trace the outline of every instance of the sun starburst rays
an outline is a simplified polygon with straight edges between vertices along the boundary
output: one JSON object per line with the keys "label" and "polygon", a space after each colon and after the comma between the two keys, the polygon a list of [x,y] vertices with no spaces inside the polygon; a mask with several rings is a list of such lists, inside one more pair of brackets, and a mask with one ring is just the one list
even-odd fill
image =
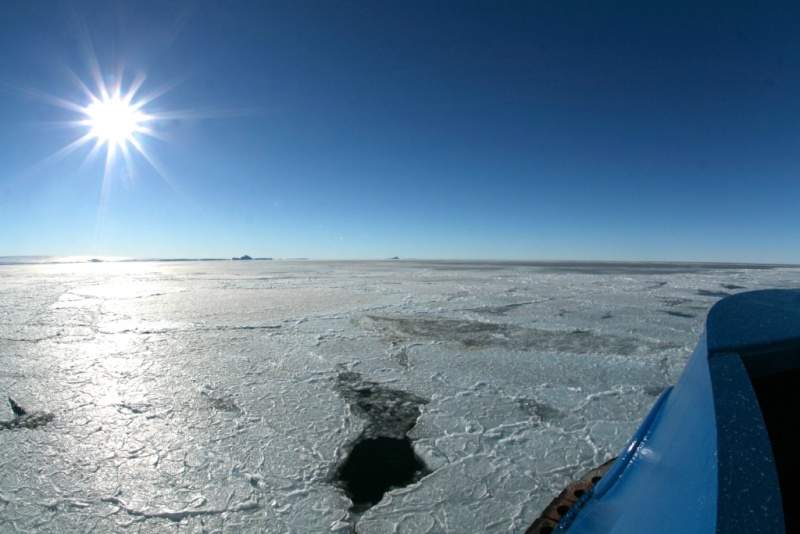
{"label": "sun starburst rays", "polygon": [[121,81],[117,81],[109,88],[98,71],[93,74],[97,88],[95,93],[80,80],[75,78],[90,103],[80,107],[80,112],[83,117],[75,123],[87,129],[85,140],[95,142],[95,146],[90,155],[95,155],[104,145],[106,149],[106,172],[110,171],[118,151],[122,152],[126,159],[130,157],[129,145],[142,154],[144,150],[138,137],[144,135],[152,135],[152,124],[158,117],[145,113],[143,107],[148,100],[135,98],[145,79],[143,75],[136,76],[127,91],[123,91]]}
{"label": "sun starburst rays", "polygon": [[[110,212],[112,193],[118,184],[129,190],[140,185],[149,189],[153,184],[143,182],[144,177],[157,176],[182,201],[197,208],[198,204],[155,154],[158,148],[152,141],[171,141],[173,126],[200,119],[255,115],[259,110],[249,109],[190,108],[174,109],[161,103],[161,98],[189,80],[187,75],[153,86],[143,70],[137,72],[117,62],[117,69],[103,70],[87,33],[80,31],[84,63],[80,71],[64,67],[65,76],[57,82],[58,92],[52,92],[0,78],[0,87],[26,99],[41,102],[56,109],[46,122],[36,121],[36,131],[59,130],[68,132],[60,145],[28,168],[10,178],[9,182],[21,182],[47,172],[61,180],[66,176],[90,177],[99,188],[96,234],[100,236],[105,221],[114,217]],[[67,168],[53,171],[55,166],[68,162],[80,162],[72,174]]]}
{"label": "sun starburst rays", "polygon": [[[152,152],[153,147],[147,142],[147,138],[166,139],[162,124],[173,121],[172,113],[150,112],[146,108],[149,104],[169,91],[174,85],[158,87],[154,90],[142,91],[146,78],[144,74],[131,75],[119,69],[114,76],[107,75],[100,70],[95,61],[89,61],[89,76],[83,79],[70,69],[68,76],[72,81],[76,90],[60,95],[29,87],[0,80],[0,86],[26,98],[42,102],[72,114],[72,119],[64,115],[46,123],[38,123],[38,127],[70,131],[74,135],[67,143],[18,175],[16,180],[24,180],[74,156],[83,153],[78,172],[83,175],[93,175],[93,168],[99,159],[102,163],[96,233],[100,235],[114,184],[124,182],[129,186],[135,186],[141,170],[140,164],[150,167],[176,194],[185,199],[186,195],[181,192]],[[191,111],[184,114],[191,117]]]}
{"label": "sun starburst rays", "polygon": [[141,126],[149,118],[134,106],[130,105],[128,99],[122,99],[118,93],[108,100],[96,101],[86,107],[85,112],[88,118],[84,122],[89,128],[92,136],[103,142],[120,146],[134,139],[135,134],[146,130]]}

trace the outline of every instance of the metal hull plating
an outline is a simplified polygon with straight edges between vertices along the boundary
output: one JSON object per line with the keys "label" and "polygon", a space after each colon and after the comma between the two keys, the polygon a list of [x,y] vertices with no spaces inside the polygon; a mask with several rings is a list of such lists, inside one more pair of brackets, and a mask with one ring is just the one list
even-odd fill
{"label": "metal hull plating", "polygon": [[800,290],[769,290],[739,294],[722,300],[710,310],[705,330],[677,385],[665,391],[619,458],[599,483],[570,509],[553,531],[572,534],[696,532],[700,533],[781,532],[794,531],[796,520],[791,513],[785,516],[781,487],[789,488],[796,482],[800,468],[793,458],[798,444],[793,431],[799,422],[795,390],[800,392]]}

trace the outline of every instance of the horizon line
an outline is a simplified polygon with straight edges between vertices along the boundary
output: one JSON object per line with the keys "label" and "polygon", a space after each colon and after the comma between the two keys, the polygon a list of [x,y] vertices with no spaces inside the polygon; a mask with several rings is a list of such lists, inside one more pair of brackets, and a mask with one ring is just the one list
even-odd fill
{"label": "horizon line", "polygon": [[800,263],[743,261],[695,260],[678,259],[672,260],[632,259],[520,259],[498,258],[437,258],[415,257],[401,258],[396,256],[381,258],[334,258],[292,257],[282,258],[261,256],[253,257],[246,256],[238,257],[158,257],[100,256],[84,255],[42,255],[0,256],[0,265],[50,264],[61,263],[129,263],[140,262],[196,262],[209,261],[218,262],[229,261],[314,262],[413,262],[444,263],[489,263],[545,265],[570,264],[628,264],[720,266],[765,267],[800,267]]}

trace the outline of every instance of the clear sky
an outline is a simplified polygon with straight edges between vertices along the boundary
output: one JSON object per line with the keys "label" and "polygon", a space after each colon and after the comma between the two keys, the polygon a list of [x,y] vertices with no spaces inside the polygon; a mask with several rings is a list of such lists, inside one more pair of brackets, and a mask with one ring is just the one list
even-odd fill
{"label": "clear sky", "polygon": [[[792,1],[715,2],[425,1],[117,1],[63,2],[4,0],[0,4],[0,255],[76,255],[175,258],[250,256],[361,259],[374,258],[660,260],[800,262],[800,3]],[[127,119],[138,131],[118,139],[103,131],[90,103],[104,100],[101,87],[129,96],[139,115]]]}

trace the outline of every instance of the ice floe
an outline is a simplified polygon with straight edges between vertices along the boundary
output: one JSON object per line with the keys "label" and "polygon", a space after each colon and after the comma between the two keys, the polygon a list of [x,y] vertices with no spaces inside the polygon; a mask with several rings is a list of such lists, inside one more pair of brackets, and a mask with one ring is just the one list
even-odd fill
{"label": "ice floe", "polygon": [[[158,262],[0,265],[0,394],[12,396],[29,414],[1,413],[0,444],[0,531],[118,531],[131,526],[141,532],[214,531],[273,532],[522,532],[568,482],[619,452],[663,388],[675,382],[701,332],[706,312],[722,295],[752,289],[800,286],[800,268],[683,264],[608,264],[453,262],[253,262]],[[363,477],[400,457],[417,463],[359,504],[348,460],[369,457],[354,476]],[[33,412],[49,415],[41,426],[13,423]]]}

